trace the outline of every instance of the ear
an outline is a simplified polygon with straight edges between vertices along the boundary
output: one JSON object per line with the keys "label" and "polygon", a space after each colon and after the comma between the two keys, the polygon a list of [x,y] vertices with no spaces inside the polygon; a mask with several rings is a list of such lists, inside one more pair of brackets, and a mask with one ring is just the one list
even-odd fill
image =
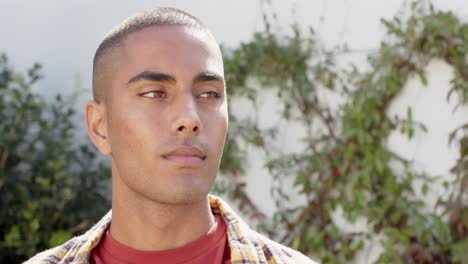
{"label": "ear", "polygon": [[95,101],[89,101],[86,105],[85,111],[87,131],[90,138],[93,143],[98,149],[101,153],[108,156],[111,152],[107,130],[107,115],[104,103],[99,103]]}

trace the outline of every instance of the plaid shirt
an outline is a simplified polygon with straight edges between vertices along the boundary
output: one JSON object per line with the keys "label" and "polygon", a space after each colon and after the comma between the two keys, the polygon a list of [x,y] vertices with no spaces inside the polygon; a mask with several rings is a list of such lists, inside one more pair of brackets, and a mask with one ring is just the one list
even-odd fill
{"label": "plaid shirt", "polygon": [[[233,211],[228,205],[219,198],[210,195],[209,199],[212,211],[216,214],[221,214],[226,222],[228,239],[231,252],[231,263],[235,264],[246,263],[284,264],[295,263],[314,264],[314,262],[302,254],[298,252],[272,241],[249,228]],[[89,263],[89,259],[92,251],[99,243],[106,230],[110,225],[112,216],[110,211],[94,226],[83,235],[75,237],[61,245],[38,254],[26,262],[26,264],[40,264],[65,263],[76,264]]]}

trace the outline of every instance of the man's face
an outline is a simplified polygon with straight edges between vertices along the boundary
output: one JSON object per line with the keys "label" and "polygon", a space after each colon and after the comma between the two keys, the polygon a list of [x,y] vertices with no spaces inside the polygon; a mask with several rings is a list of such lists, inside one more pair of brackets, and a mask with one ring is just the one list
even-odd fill
{"label": "man's face", "polygon": [[109,56],[114,56],[107,90],[108,96],[106,100],[107,127],[112,163],[113,177],[118,177],[124,188],[153,201],[172,204],[188,204],[199,201],[206,197],[218,171],[228,125],[227,107],[222,57],[217,43],[208,33],[180,26],[161,26],[147,28],[130,34]]}

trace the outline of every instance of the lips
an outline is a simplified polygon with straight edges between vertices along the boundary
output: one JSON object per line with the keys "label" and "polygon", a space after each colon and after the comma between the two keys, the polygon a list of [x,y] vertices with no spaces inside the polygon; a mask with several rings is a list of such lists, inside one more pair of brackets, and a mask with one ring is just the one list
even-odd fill
{"label": "lips", "polygon": [[183,167],[199,167],[203,165],[206,158],[206,155],[199,148],[192,146],[181,146],[183,147],[178,147],[172,150],[167,153],[162,155],[163,158],[171,162]]}

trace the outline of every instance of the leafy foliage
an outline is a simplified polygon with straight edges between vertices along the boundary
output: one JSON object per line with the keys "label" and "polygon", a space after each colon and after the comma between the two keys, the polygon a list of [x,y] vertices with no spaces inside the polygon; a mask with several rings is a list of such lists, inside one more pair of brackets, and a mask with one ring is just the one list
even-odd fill
{"label": "leafy foliage", "polygon": [[[466,251],[468,243],[468,205],[466,199],[468,184],[467,125],[461,127],[448,136],[451,142],[457,141],[460,147],[460,157],[452,172],[457,176],[455,182],[444,183],[448,191],[454,190],[448,200],[439,199],[436,210],[429,212],[421,209],[424,203],[415,190],[415,180],[423,181],[421,193],[427,192],[429,184],[437,179],[412,171],[410,162],[393,153],[386,144],[389,133],[399,131],[412,139],[416,129],[425,130],[425,125],[414,123],[410,107],[405,120],[389,117],[386,110],[410,76],[418,75],[427,84],[423,69],[432,58],[442,58],[454,67],[454,77],[448,97],[455,91],[459,96],[459,105],[468,103],[468,61],[468,25],[461,22],[450,12],[436,11],[428,2],[415,2],[407,19],[381,20],[387,30],[387,37],[376,54],[368,58],[371,70],[360,73],[355,66],[350,70],[339,70],[334,61],[334,53],[322,49],[312,30],[305,36],[295,25],[292,36],[283,38],[271,33],[268,20],[266,30],[255,34],[252,40],[233,50],[225,50],[226,78],[232,100],[246,97],[254,105],[262,89],[273,89],[281,100],[280,108],[284,119],[300,123],[306,133],[304,148],[296,155],[285,154],[270,149],[279,126],[263,132],[253,120],[231,120],[230,136],[227,146],[232,145],[225,155],[229,157],[244,157],[240,152],[245,144],[264,150],[268,158],[267,167],[276,182],[293,174],[298,194],[307,200],[303,205],[293,207],[286,205],[292,190],[286,190],[280,183],[272,190],[279,209],[271,226],[264,225],[266,231],[281,241],[326,263],[342,263],[353,259],[369,238],[383,234],[382,243],[385,249],[377,263],[465,263],[468,258]],[[223,172],[234,180],[225,191],[245,206],[246,213],[262,216],[243,190],[244,184],[230,168]],[[344,232],[331,217],[337,208],[343,209],[346,220],[353,222],[360,216],[368,220],[368,232]],[[319,89],[328,89],[346,100],[337,111],[320,98]],[[236,171],[243,171],[241,159],[223,165],[235,164]],[[402,172],[395,170],[396,164],[403,168]]]}
{"label": "leafy foliage", "polygon": [[9,65],[5,55],[0,55],[0,209],[0,263],[17,263],[40,251],[62,243],[74,235],[86,229],[110,208],[110,200],[101,195],[104,182],[110,175],[109,169],[96,159],[95,151],[87,144],[79,144],[75,142],[73,121],[74,111],[70,102],[59,95],[49,104],[39,95],[34,93],[31,88],[40,78],[40,65],[36,64],[24,75],[13,70]]}

